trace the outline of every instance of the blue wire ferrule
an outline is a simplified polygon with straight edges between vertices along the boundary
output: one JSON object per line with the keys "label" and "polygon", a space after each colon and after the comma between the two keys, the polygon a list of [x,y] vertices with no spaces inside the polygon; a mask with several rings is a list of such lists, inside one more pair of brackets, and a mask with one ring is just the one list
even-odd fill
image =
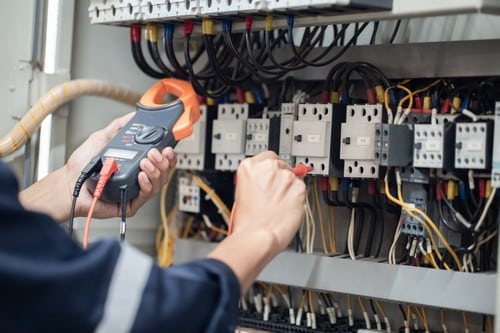
{"label": "blue wire ferrule", "polygon": [[344,193],[349,191],[349,188],[350,182],[348,178],[342,178],[341,181],[341,191],[344,192]]}
{"label": "blue wire ferrule", "polygon": [[222,20],[222,24],[223,32],[231,32],[232,30],[232,20],[228,18],[226,18]]}
{"label": "blue wire ferrule", "polygon": [[165,23],[164,26],[164,32],[167,39],[173,39],[174,35],[175,27],[175,23]]}
{"label": "blue wire ferrule", "polygon": [[288,28],[289,30],[293,30],[294,26],[294,15],[292,14],[288,14],[287,18],[287,22]]}
{"label": "blue wire ferrule", "polygon": [[350,96],[348,91],[346,90],[344,90],[341,95],[341,104],[345,105],[349,105],[351,102]]}
{"label": "blue wire ferrule", "polygon": [[435,94],[432,94],[431,98],[432,104],[432,108],[438,109],[440,108],[440,104],[439,97],[437,93],[433,93]]}
{"label": "blue wire ferrule", "polygon": [[469,109],[470,107],[471,101],[470,97],[465,97],[462,102],[461,107],[463,109]]}
{"label": "blue wire ferrule", "polygon": [[262,105],[264,105],[264,101],[263,97],[257,89],[256,89],[252,91],[257,104]]}
{"label": "blue wire ferrule", "polygon": [[463,182],[459,182],[459,195],[462,200],[467,200],[468,196],[467,194],[468,188],[469,187],[465,185],[467,184]]}

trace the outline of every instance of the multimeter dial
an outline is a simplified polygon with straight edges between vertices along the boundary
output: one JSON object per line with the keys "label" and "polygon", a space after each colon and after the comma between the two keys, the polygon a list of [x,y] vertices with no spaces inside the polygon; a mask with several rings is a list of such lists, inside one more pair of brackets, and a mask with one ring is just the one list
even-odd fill
{"label": "multimeter dial", "polygon": [[159,142],[164,138],[166,134],[166,130],[162,127],[156,126],[144,126],[136,133],[134,137],[134,141],[139,144],[155,144]]}

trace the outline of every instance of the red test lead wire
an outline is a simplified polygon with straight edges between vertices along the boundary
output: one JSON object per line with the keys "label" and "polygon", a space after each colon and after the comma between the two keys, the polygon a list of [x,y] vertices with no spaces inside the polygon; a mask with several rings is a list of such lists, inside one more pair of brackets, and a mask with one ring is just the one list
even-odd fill
{"label": "red test lead wire", "polygon": [[[301,163],[292,169],[292,170],[295,175],[300,178],[304,178],[309,172],[313,170],[313,167],[305,165]],[[233,203],[232,211],[231,212],[230,219],[228,227],[228,235],[231,235],[232,233],[234,218],[236,207],[236,203]]]}
{"label": "red test lead wire", "polygon": [[85,224],[84,235],[82,243],[84,249],[86,249],[88,244],[88,240],[90,225],[91,220],[97,203],[102,194],[102,192],[106,184],[113,174],[118,171],[118,167],[115,158],[108,157],[104,163],[99,175],[99,179],[93,194],[93,200],[88,213]]}

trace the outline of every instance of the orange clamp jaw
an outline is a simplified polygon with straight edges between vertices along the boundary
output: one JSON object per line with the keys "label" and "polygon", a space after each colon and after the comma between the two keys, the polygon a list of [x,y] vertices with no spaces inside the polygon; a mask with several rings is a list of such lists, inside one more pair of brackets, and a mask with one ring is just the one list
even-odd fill
{"label": "orange clamp jaw", "polygon": [[[191,135],[194,123],[197,122],[200,117],[200,109],[198,97],[190,83],[176,79],[163,79],[146,91],[139,102],[142,108],[151,109],[159,109],[164,108],[179,101],[183,103],[184,111],[172,128],[172,133],[176,141],[178,141]],[[166,104],[162,102],[167,94],[171,94],[179,98],[174,103]]]}

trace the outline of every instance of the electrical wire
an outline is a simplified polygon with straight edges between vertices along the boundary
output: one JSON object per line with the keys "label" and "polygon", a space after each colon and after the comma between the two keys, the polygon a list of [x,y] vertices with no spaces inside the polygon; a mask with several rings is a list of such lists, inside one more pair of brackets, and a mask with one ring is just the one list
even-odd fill
{"label": "electrical wire", "polygon": [[173,262],[173,255],[176,239],[173,233],[170,232],[172,218],[176,213],[175,204],[169,213],[167,213],[166,204],[167,206],[167,194],[172,179],[176,171],[175,168],[170,171],[165,184],[162,188],[160,195],[160,211],[161,223],[156,234],[156,242],[157,264],[161,267],[169,267]]}
{"label": "electrical wire", "polygon": [[128,189],[127,185],[124,185],[120,187],[120,208],[121,212],[120,233],[120,240],[121,242],[125,241],[126,229],[126,220],[127,216],[126,212],[127,202],[127,195]]}
{"label": "electrical wire", "polygon": [[146,61],[143,54],[141,44],[141,26],[137,24],[131,24],[130,27],[130,39],[133,58],[137,66],[147,75],[158,79],[165,78],[165,74],[157,71],[151,67]]}
{"label": "electrical wire", "polygon": [[396,22],[394,29],[389,40],[389,43],[392,44],[393,44],[399,31],[401,23],[401,19],[398,19]]}
{"label": "electrical wire", "polygon": [[315,180],[315,178],[313,181],[314,187],[313,189],[316,209],[318,218],[318,222],[320,227],[320,233],[323,251],[325,255],[329,255],[329,251],[327,245],[325,232],[324,227],[323,215],[322,210],[320,203],[318,191],[318,183],[319,179]]}

